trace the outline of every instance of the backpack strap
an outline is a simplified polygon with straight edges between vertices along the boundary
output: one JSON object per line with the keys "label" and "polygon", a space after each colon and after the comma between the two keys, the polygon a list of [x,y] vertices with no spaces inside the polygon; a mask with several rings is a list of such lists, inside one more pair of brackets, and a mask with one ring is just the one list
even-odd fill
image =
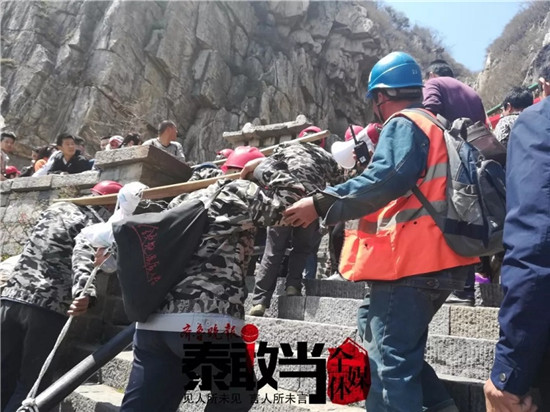
{"label": "backpack strap", "polygon": [[435,222],[436,224],[443,233],[444,229],[444,219],[435,209],[425,196],[420,190],[416,184],[411,190],[412,192],[418,199],[423,206],[428,212]]}
{"label": "backpack strap", "polygon": [[[439,214],[421,191],[417,185],[416,185],[411,188],[412,193],[416,196],[422,205],[428,212],[435,222],[441,231],[444,232],[444,224],[445,218]],[[437,118],[430,114],[426,111],[422,109],[416,108],[402,110],[406,116],[406,112],[413,112],[417,114],[421,115],[431,121],[444,131],[449,130],[449,122],[442,116],[438,115]]]}
{"label": "backpack strap", "polygon": [[411,112],[419,114],[431,121],[443,130],[450,130],[450,122],[444,117],[438,114],[437,117],[433,115],[429,114],[427,110],[418,108],[411,108],[402,110],[406,116],[406,112]]}

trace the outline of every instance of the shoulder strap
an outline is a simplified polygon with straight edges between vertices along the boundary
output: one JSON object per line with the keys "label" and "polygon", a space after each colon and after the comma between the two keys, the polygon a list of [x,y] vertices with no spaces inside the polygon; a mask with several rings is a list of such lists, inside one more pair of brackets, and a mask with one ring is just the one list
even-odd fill
{"label": "shoulder strap", "polygon": [[408,112],[411,112],[416,113],[423,116],[431,121],[443,130],[449,130],[450,126],[449,121],[442,116],[441,115],[437,115],[437,117],[428,113],[425,109],[415,108],[410,108],[401,111],[405,114]]}
{"label": "shoulder strap", "polygon": [[[439,214],[421,191],[416,184],[411,190],[413,194],[417,197],[420,202],[434,220],[436,224],[443,233],[444,229],[444,217]],[[449,129],[447,126],[448,122],[444,117],[437,118],[429,114],[424,110],[417,108],[412,108],[410,109],[406,109],[402,111],[406,116],[407,112],[412,112],[420,115],[431,121],[444,131]]]}

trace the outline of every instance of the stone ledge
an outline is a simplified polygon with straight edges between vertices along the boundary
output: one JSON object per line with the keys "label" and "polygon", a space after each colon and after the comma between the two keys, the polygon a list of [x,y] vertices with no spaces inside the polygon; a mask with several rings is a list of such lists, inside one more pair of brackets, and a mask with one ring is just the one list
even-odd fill
{"label": "stone ledge", "polygon": [[190,178],[192,171],[188,165],[171,155],[153,146],[136,146],[132,147],[98,152],[95,163],[96,167],[101,170],[101,179],[116,180],[123,184],[133,180],[137,180],[152,187],[184,182]]}
{"label": "stone ledge", "polygon": [[284,141],[291,140],[293,136],[297,136],[301,130],[314,124],[308,120],[305,115],[298,115],[295,121],[265,125],[261,125],[255,126],[251,123],[246,123],[240,131],[226,132],[223,133],[223,137],[229,142],[235,145],[245,142],[257,141],[258,144],[251,144],[265,146],[265,140],[268,139],[279,138],[280,141]]}
{"label": "stone ledge", "polygon": [[11,187],[11,191],[17,192],[18,191],[23,191],[46,190],[50,189],[52,181],[52,175],[44,175],[46,176],[29,177],[25,177],[13,179],[13,182]]}
{"label": "stone ledge", "polygon": [[100,181],[100,175],[98,171],[87,171],[80,173],[76,174],[58,175],[59,174],[49,175],[52,177],[51,184],[52,188],[75,187],[81,189],[86,189],[92,187]]}
{"label": "stone ledge", "polygon": [[8,179],[10,180],[5,180],[0,182],[0,193],[8,193],[11,191],[11,187],[14,179]]}

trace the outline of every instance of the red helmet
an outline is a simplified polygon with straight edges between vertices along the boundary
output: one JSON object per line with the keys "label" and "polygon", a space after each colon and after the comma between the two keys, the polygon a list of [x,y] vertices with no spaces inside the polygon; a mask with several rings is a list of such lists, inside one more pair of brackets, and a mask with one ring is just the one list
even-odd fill
{"label": "red helmet", "polygon": [[230,168],[243,169],[247,162],[259,158],[264,158],[265,156],[257,147],[249,146],[242,146],[236,148],[229,156],[224,164],[221,169],[224,173]]}
{"label": "red helmet", "polygon": [[304,136],[308,134],[312,134],[321,132],[321,130],[319,127],[315,126],[309,126],[301,131],[298,136],[298,138],[304,137]]}
{"label": "red helmet", "polygon": [[7,166],[5,169],[5,175],[8,176],[13,174],[20,175],[20,171],[14,166]]}
{"label": "red helmet", "polygon": [[[356,137],[364,128],[362,126],[356,125],[352,125],[352,129]],[[348,141],[353,139],[353,137],[351,133],[349,126],[347,129],[346,127],[345,137],[345,141]]]}
{"label": "red helmet", "polygon": [[382,130],[382,124],[376,123],[369,123],[366,128],[366,132],[373,144],[375,145],[378,143],[380,134]]}
{"label": "red helmet", "polygon": [[98,183],[91,189],[92,194],[101,195],[115,194],[119,192],[122,187],[120,183],[110,180],[106,180]]}
{"label": "red helmet", "polygon": [[225,148],[217,152],[218,157],[221,159],[225,158],[226,160],[234,151],[234,150],[229,148]]}
{"label": "red helmet", "polygon": [[[313,134],[321,132],[320,128],[316,126],[309,126],[301,131],[298,136],[298,138],[304,137],[305,136],[309,134]],[[322,138],[319,143],[320,147],[324,148],[325,146],[325,138]]]}

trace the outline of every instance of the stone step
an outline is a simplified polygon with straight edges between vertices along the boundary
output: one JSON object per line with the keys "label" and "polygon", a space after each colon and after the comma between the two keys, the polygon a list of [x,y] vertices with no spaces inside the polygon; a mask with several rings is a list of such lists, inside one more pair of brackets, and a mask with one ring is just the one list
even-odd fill
{"label": "stone step", "polygon": [[[319,296],[341,298],[363,299],[368,289],[366,282],[353,282],[333,280],[323,279],[302,279],[303,287],[302,294],[308,296]],[[273,296],[281,296],[285,294],[285,278],[278,276],[275,291]],[[245,281],[248,292],[248,299],[251,299],[253,293],[255,281],[255,277],[251,276],[246,276]]]}
{"label": "stone step", "polygon": [[[428,337],[426,353],[426,360],[433,366],[437,373],[453,376],[457,378],[485,380],[489,375],[494,356],[495,341],[491,340],[432,334]],[[291,347],[295,352],[297,342],[308,342],[308,350],[311,351],[313,343],[324,343],[324,356],[328,354],[328,348],[339,346],[348,336],[358,341],[355,328],[301,321],[264,318],[247,318],[247,322],[253,322],[259,328],[260,334],[258,340],[267,342],[269,346],[280,348],[280,343],[290,343]],[[125,388],[131,367],[132,354],[129,350],[120,354],[103,368],[101,374],[102,383],[121,390]],[[279,379],[275,376],[279,382],[279,386],[285,389],[310,393],[315,392],[315,383],[313,378],[287,378]]]}
{"label": "stone step", "polygon": [[118,412],[124,395],[122,392],[106,385],[98,384],[85,384],[80,386],[66,398],[62,402],[55,410],[61,412]]}
{"label": "stone step", "polygon": [[486,410],[483,389],[484,380],[459,378],[450,375],[438,374],[439,378],[443,381],[449,393],[457,405],[460,412],[485,412]]}
{"label": "stone step", "polygon": [[[315,296],[305,296],[295,297],[279,296],[266,311],[263,317],[296,320],[352,327],[357,327],[357,312],[364,299],[335,298]],[[430,325],[430,332],[437,334],[497,340],[499,335],[498,319],[498,308],[484,307],[474,307],[451,305],[444,305],[436,314]],[[252,304],[248,300],[246,307],[247,314]],[[250,316],[251,320],[256,318]]]}
{"label": "stone step", "polygon": [[[464,378],[454,376],[446,374],[438,373],[439,377],[443,380],[450,394],[458,405],[460,411],[484,411],[484,400],[482,387],[484,382],[482,379]],[[119,405],[122,398],[122,394],[127,384],[127,377],[130,371],[132,358],[132,352],[122,352],[111,364],[109,368],[102,373],[104,381],[104,385],[98,385],[108,387],[110,394],[118,395],[120,399],[118,403],[114,403],[115,407]],[[265,393],[269,393],[268,398],[273,400],[273,393],[285,394],[291,392],[295,394],[308,394],[315,390],[314,385],[307,385],[302,383],[298,389],[290,390],[283,388],[286,383],[279,379],[279,387],[276,391],[270,387],[265,387],[260,390],[260,399],[264,399],[263,397]],[[266,403],[264,408],[260,405],[256,406],[253,410],[263,410],[270,411],[280,409],[273,409],[283,405],[270,404]],[[343,409],[334,409],[339,407],[331,404],[331,409],[321,409],[322,405],[314,405],[311,410],[319,411],[322,410],[345,410]],[[84,390],[86,393],[98,391],[95,389],[89,389],[87,385],[83,385],[77,392],[81,395]],[[198,399],[199,391],[193,391],[191,394],[192,399]],[[186,411],[193,410],[193,404],[187,403]],[[288,410],[304,410],[305,405],[292,405],[301,408]],[[354,405],[363,408],[365,403],[360,403]],[[82,410],[86,411],[89,409],[74,409],[78,411]],[[202,392],[205,399],[207,392]],[[356,408],[348,407],[353,412]],[[106,385],[114,385],[116,389]],[[113,409],[104,409],[109,412]]]}
{"label": "stone step", "polygon": [[[465,378],[480,379],[487,379],[494,357],[495,339],[472,338],[457,336],[430,334],[428,338],[426,353],[426,359],[434,368],[436,372]],[[293,343],[303,341],[313,344],[317,342],[324,343],[326,348],[339,346],[348,337],[359,341],[355,327],[331,325],[302,321],[251,317],[247,317],[245,321],[256,324],[260,333],[258,340],[267,342],[271,345],[277,345],[282,342]]]}

